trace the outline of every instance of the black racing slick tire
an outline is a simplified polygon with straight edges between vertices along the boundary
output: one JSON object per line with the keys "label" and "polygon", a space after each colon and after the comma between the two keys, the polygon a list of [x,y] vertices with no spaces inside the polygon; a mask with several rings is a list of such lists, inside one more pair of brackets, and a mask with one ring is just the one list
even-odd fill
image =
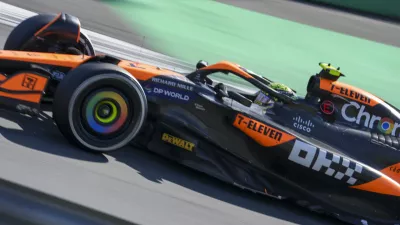
{"label": "black racing slick tire", "polygon": [[31,51],[51,53],[67,53],[74,54],[65,50],[72,47],[77,49],[87,55],[91,56],[95,56],[95,51],[93,46],[88,36],[84,32],[80,31],[79,43],[77,43],[73,46],[68,46],[64,49],[50,48],[47,47],[47,45],[39,45],[35,42],[27,44],[34,36],[37,31],[38,31],[51,21],[58,15],[54,14],[39,14],[26,19],[16,26],[9,35],[6,41],[3,49],[6,50]]}
{"label": "black racing slick tire", "polygon": [[86,150],[94,152],[108,152],[117,150],[127,145],[137,136],[144,124],[147,114],[147,101],[145,93],[139,82],[125,70],[113,64],[101,63],[86,63],[69,72],[59,85],[56,91],[53,106],[53,118],[62,134],[71,142]]}

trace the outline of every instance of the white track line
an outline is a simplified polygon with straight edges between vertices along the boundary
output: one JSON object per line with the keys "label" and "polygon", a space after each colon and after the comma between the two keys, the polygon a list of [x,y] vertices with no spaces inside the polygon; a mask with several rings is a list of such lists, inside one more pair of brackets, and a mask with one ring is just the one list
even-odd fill
{"label": "white track line", "polygon": [[[96,50],[103,53],[112,55],[117,57],[135,61],[141,61],[141,62],[155,65],[180,72],[188,72],[194,70],[194,65],[150,50],[101,34],[83,28],[82,31],[89,36]],[[0,23],[9,26],[14,27],[25,19],[35,15],[38,14],[0,1]]]}

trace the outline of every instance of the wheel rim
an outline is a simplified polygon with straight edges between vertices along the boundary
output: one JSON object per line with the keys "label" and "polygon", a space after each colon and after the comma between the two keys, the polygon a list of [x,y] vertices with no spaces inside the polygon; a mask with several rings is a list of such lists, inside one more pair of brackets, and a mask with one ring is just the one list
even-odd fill
{"label": "wheel rim", "polygon": [[[92,151],[107,152],[121,148],[130,142],[139,132],[146,118],[147,110],[147,104],[144,91],[138,82],[127,77],[112,73],[107,73],[91,77],[80,84],[74,91],[68,103],[68,123],[73,136],[79,144]],[[86,115],[86,110],[89,100],[98,93],[103,91],[110,91],[118,94],[126,101],[128,108],[127,119],[123,126],[112,134],[106,133],[102,134],[92,129],[89,125]],[[105,100],[110,100],[109,96],[101,99]]]}
{"label": "wheel rim", "polygon": [[82,109],[84,123],[88,126],[90,133],[94,133],[96,135],[108,135],[112,134],[121,130],[126,123],[129,115],[130,114],[128,104],[124,95],[115,90],[98,90],[86,98],[86,99],[83,103],[83,111]]}
{"label": "wheel rim", "polygon": [[95,120],[100,123],[103,124],[109,124],[111,123],[117,118],[119,110],[114,102],[107,100],[103,100],[97,104],[94,110],[95,115]]}

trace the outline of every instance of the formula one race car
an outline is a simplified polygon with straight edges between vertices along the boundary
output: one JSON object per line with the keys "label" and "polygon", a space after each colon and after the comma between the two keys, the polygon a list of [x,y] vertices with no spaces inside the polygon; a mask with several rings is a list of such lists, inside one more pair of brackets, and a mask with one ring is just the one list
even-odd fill
{"label": "formula one race car", "polygon": [[[321,71],[309,79],[305,97],[292,97],[271,87],[274,82],[234,63],[223,61],[211,65],[201,60],[192,74],[181,74],[153,66],[103,55],[96,55],[88,37],[80,31],[80,23],[77,18],[67,14],[50,15],[40,14],[24,21],[12,31],[0,55],[0,95],[2,105],[31,114],[39,113],[43,105],[51,105],[54,120],[62,133],[68,140],[84,149],[97,152],[113,151],[131,143],[170,158],[184,165],[245,189],[282,199],[289,199],[316,212],[323,212],[353,224],[400,224],[400,138],[400,111],[393,106],[368,92],[338,81],[344,75],[330,64],[320,63]],[[268,96],[273,104],[263,104]]]}

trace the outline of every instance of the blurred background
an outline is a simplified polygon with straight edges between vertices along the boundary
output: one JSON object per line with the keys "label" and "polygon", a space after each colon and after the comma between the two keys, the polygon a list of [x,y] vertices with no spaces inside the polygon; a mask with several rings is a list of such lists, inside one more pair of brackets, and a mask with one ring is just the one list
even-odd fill
{"label": "blurred background", "polygon": [[[64,12],[78,17],[85,29],[90,30],[95,45],[104,52],[127,58],[131,56],[136,60],[159,62],[186,70],[194,70],[196,62],[203,60],[213,63],[223,60],[233,61],[257,73],[285,84],[304,94],[309,77],[320,71],[319,62],[327,62],[341,69],[346,76],[340,80],[370,91],[400,108],[400,99],[395,92],[400,86],[399,72],[400,40],[400,0],[394,0],[0,0],[0,15],[3,22],[0,26],[0,44],[2,45],[15,24],[1,3],[5,2],[25,10],[11,10],[12,18],[22,19],[31,13]],[[14,116],[7,112],[0,111],[0,148],[2,152],[0,159],[0,177],[68,200],[142,224],[205,224],[273,224],[336,224],[340,223],[273,200],[269,201],[189,171],[142,151],[127,149],[113,153],[94,156],[72,147],[67,142],[55,129],[50,119],[46,122]],[[38,218],[39,212],[31,217]]]}
{"label": "blurred background", "polygon": [[[202,59],[212,63],[222,60],[234,61],[258,73],[291,86],[301,94],[305,94],[305,89],[309,76],[319,71],[318,62],[328,62],[340,67],[346,76],[345,82],[364,88],[400,107],[400,100],[394,92],[400,83],[398,70],[400,50],[399,27],[380,23],[379,19],[400,19],[400,2],[393,0],[341,0],[319,0],[297,1],[272,0],[127,0],[104,0],[120,18],[140,36],[144,36],[143,43],[135,43],[192,63]],[[368,18],[329,10],[335,6],[348,12],[360,14]],[[368,17],[379,18],[377,22]]]}
{"label": "blurred background", "polygon": [[37,11],[63,11],[72,13],[80,18],[84,26],[124,41],[180,59],[193,65],[200,59],[213,63],[223,60],[233,61],[259,74],[284,83],[294,88],[301,94],[305,94],[305,89],[309,76],[319,71],[318,62],[327,62],[339,67],[347,77],[343,79],[347,83],[364,88],[400,107],[400,100],[394,92],[399,85],[398,72],[400,49],[400,29],[397,23],[400,18],[400,2],[395,0],[215,0],[73,0],[57,1],[35,0],[5,0],[9,2]]}

